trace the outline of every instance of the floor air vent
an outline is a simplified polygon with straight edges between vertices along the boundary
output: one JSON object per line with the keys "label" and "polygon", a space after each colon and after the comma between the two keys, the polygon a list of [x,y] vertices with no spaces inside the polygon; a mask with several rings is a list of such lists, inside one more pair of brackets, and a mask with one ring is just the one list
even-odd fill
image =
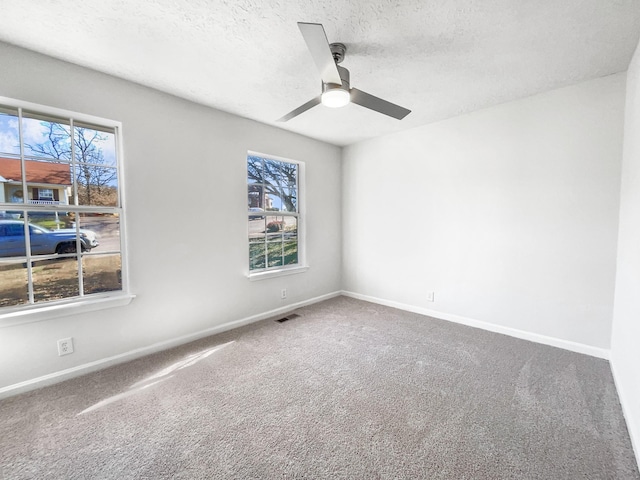
{"label": "floor air vent", "polygon": [[292,313],[276,320],[274,321],[281,323],[282,323],[289,320],[294,319],[300,316],[301,315],[294,313]]}

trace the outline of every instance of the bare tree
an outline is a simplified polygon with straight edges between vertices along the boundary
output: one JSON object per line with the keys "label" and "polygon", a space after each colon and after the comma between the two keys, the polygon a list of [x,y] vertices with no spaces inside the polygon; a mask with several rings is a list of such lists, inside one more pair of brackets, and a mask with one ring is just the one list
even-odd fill
{"label": "bare tree", "polygon": [[[117,177],[116,169],[108,166],[99,143],[107,139],[107,136],[95,130],[76,126],[74,130],[73,141],[73,154],[75,154],[75,175],[78,191],[78,200],[80,204],[89,205],[113,205],[118,191],[111,185]],[[35,144],[25,144],[31,153],[39,159],[58,163],[71,162],[72,157],[71,138],[69,127],[60,123],[50,122],[41,122],[47,129],[45,134],[47,141]]]}
{"label": "bare tree", "polygon": [[259,157],[254,157],[250,156],[248,163],[248,178],[253,181],[264,186],[264,195],[270,194],[279,197],[282,201],[287,211],[297,211],[297,187],[298,165],[291,163],[266,160]]}

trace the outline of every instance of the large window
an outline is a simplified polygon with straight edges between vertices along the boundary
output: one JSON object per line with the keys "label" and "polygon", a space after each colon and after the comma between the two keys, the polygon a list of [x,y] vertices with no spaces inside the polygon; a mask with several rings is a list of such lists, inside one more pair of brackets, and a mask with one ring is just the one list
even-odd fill
{"label": "large window", "polygon": [[302,163],[249,152],[247,160],[249,255],[249,265],[250,273],[290,268],[300,265],[301,249],[299,232],[301,219],[299,201],[299,192]]}
{"label": "large window", "polygon": [[124,270],[122,225],[123,214],[120,165],[118,155],[120,123],[7,99],[0,97],[0,313],[56,302],[66,302],[123,291]]}

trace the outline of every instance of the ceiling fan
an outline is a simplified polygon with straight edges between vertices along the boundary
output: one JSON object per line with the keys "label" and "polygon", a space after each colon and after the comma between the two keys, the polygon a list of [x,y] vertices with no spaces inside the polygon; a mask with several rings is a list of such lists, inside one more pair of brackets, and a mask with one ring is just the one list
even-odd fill
{"label": "ceiling fan", "polygon": [[335,108],[344,106],[351,102],[367,108],[400,120],[412,111],[357,89],[350,87],[350,75],[347,69],[338,65],[344,58],[346,51],[346,46],[341,43],[335,43],[329,44],[322,24],[298,22],[298,26],[316,65],[319,71],[322,82],[322,94],[316,97],[282,117],[277,121],[287,121],[321,103],[326,106]]}

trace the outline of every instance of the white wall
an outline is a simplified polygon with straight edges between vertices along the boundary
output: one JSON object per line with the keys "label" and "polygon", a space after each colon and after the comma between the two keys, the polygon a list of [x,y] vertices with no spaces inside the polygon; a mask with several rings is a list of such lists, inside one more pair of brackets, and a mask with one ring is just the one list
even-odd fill
{"label": "white wall", "polygon": [[[5,386],[130,351],[341,290],[340,148],[192,103],[118,79],[0,43],[0,95],[117,120],[123,122],[131,286],[137,297],[129,306],[0,329],[0,388]],[[307,249],[310,268],[307,273],[255,282],[246,279],[248,265],[246,211],[246,154],[249,149],[306,162]],[[56,339],[73,336],[76,352],[66,357],[57,356]],[[280,289],[288,288],[288,300],[280,300]]]}
{"label": "white wall", "polygon": [[611,352],[611,363],[630,434],[640,464],[640,133],[640,50],[637,50],[628,70],[625,118],[621,195],[620,224],[618,244],[617,271]]}
{"label": "white wall", "polygon": [[[625,76],[617,74],[347,147],[343,156],[343,289],[370,298],[476,321],[603,349],[610,348],[618,219]],[[435,303],[427,301],[427,291],[435,291]]]}
{"label": "white wall", "polygon": [[[0,95],[123,121],[132,291],[139,296],[126,307],[0,329],[0,388],[20,382],[161,342],[340,290],[499,325],[605,349],[609,347],[615,269],[625,75],[614,75],[345,148],[341,173],[339,148],[172,97],[137,85],[0,43]],[[311,269],[304,274],[256,282],[246,280],[245,222],[237,220],[245,214],[244,156],[249,149],[306,161],[307,169],[308,252]],[[613,343],[621,382],[639,398],[637,381],[633,384],[628,341],[631,323],[623,320],[639,308],[618,278],[617,339]],[[621,256],[638,242],[631,224],[638,177],[630,160],[638,149],[628,139],[621,237]],[[55,340],[69,336],[76,340],[76,354],[58,358]],[[183,185],[180,197],[167,198],[157,185]],[[185,235],[186,226],[197,223],[197,238]],[[279,299],[280,288],[289,289],[286,303]],[[435,291],[435,303],[427,302],[427,291]],[[180,201],[199,205],[189,211]],[[344,233],[341,246],[341,203]]]}

